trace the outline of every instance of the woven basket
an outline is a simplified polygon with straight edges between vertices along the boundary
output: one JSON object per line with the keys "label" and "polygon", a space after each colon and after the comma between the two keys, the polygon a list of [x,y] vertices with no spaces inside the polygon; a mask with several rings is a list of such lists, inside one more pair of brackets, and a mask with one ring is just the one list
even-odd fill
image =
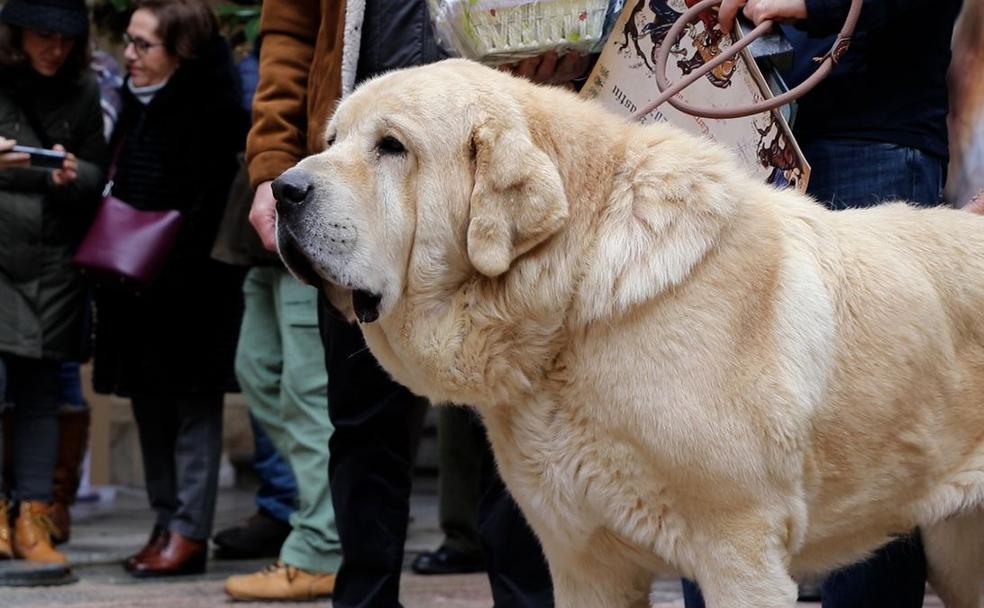
{"label": "woven basket", "polygon": [[450,31],[447,37],[462,56],[492,64],[507,62],[552,51],[563,53],[569,51],[584,53],[592,52],[602,39],[609,0],[442,0],[439,9],[440,13],[435,19],[438,28],[444,27]]}

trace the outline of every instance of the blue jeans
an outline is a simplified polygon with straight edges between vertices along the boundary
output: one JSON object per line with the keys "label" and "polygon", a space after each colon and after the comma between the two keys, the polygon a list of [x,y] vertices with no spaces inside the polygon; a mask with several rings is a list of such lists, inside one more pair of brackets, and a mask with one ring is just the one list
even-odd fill
{"label": "blue jeans", "polygon": [[87,405],[84,398],[81,386],[80,365],[78,362],[65,362],[61,364],[59,381],[60,393],[59,404],[85,409]]}
{"label": "blue jeans", "polygon": [[822,203],[833,209],[868,207],[892,200],[903,200],[926,206],[934,206],[942,203],[946,172],[946,163],[943,159],[917,149],[884,143],[855,140],[819,140],[802,145],[802,149],[812,169],[808,193]]}
{"label": "blue jeans", "polygon": [[257,507],[273,517],[285,523],[289,522],[290,517],[297,509],[297,487],[295,478],[289,464],[277,451],[268,435],[251,414],[250,419],[254,437],[254,467],[261,481],[255,500]]}
{"label": "blue jeans", "polygon": [[[856,140],[818,140],[803,145],[802,149],[812,169],[808,193],[831,209],[869,207],[891,200],[904,200],[924,206],[941,205],[946,173],[945,160],[917,149],[884,143]],[[822,608],[922,608],[926,578],[926,562],[920,538],[917,532],[884,546],[866,561],[835,571],[821,584]],[[683,589],[686,608],[704,608],[705,604],[698,588],[693,582],[684,580]]]}

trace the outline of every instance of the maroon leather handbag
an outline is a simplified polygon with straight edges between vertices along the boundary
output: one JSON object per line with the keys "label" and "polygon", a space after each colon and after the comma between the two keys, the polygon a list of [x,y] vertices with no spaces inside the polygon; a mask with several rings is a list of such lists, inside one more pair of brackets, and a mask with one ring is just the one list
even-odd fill
{"label": "maroon leather handbag", "polygon": [[179,210],[140,210],[111,195],[111,191],[121,142],[109,170],[109,179],[95,217],[74,257],[74,262],[83,272],[97,280],[110,280],[132,284],[139,288],[149,287],[155,281],[174,247],[182,221],[182,216]]}

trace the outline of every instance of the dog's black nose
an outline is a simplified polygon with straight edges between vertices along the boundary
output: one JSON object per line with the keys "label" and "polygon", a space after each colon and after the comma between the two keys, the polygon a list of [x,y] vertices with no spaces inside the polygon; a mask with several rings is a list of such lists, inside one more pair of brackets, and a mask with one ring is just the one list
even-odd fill
{"label": "dog's black nose", "polygon": [[272,183],[272,189],[277,202],[276,208],[279,214],[289,213],[292,209],[303,205],[309,198],[314,188],[310,175],[305,171],[298,169],[291,169],[285,172]]}

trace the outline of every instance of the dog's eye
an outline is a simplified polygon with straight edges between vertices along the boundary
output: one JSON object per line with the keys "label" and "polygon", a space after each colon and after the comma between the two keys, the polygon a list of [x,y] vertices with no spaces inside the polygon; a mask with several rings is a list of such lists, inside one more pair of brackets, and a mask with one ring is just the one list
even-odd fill
{"label": "dog's eye", "polygon": [[336,140],[336,135],[331,135],[333,136],[328,137],[326,143],[326,148],[329,148],[333,146]]}
{"label": "dog's eye", "polygon": [[390,136],[385,136],[377,143],[377,149],[381,154],[398,155],[405,153],[406,149],[402,143],[394,137]]}

